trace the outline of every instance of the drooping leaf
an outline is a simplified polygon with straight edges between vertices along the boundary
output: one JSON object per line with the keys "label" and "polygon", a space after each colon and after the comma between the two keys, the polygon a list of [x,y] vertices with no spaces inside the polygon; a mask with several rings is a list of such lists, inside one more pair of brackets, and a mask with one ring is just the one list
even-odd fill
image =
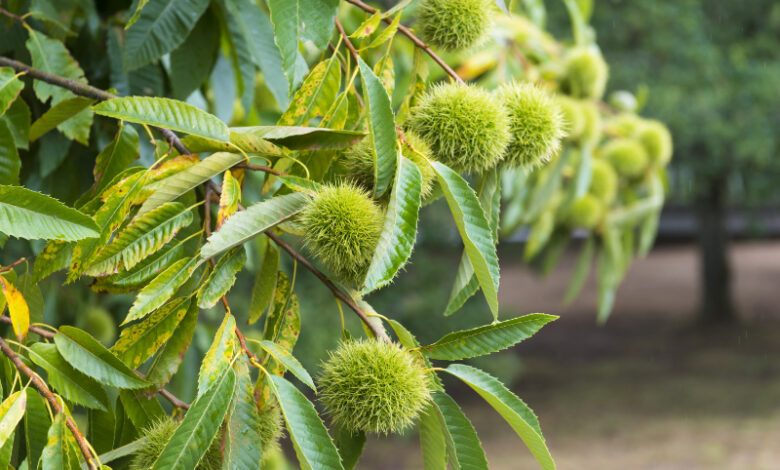
{"label": "drooping leaf", "polygon": [[555,316],[536,313],[519,317],[509,320],[471,329],[449,333],[431,345],[422,347],[421,349],[430,359],[446,360],[453,361],[490,354],[510,347],[532,336],[546,324],[558,318]]}
{"label": "drooping leaf", "polygon": [[209,349],[204,356],[199,373],[198,380],[198,397],[202,397],[206,393],[221,380],[222,375],[229,366],[232,358],[235,352],[236,345],[235,330],[235,318],[227,311],[222,323],[216,333],[213,341]]}
{"label": "drooping leaf", "polygon": [[155,395],[148,396],[139,391],[129,390],[121,390],[119,396],[124,412],[136,429],[141,430],[146,428],[164,418],[166,414]]}
{"label": "drooping leaf", "polygon": [[114,177],[121,173],[128,165],[139,157],[139,137],[135,129],[129,125],[121,125],[113,141],[101,151],[96,158],[95,167],[93,173],[96,184],[96,193],[100,193]]}
{"label": "drooping leaf", "polygon": [[9,109],[12,103],[17,97],[24,87],[24,83],[16,76],[16,72],[11,67],[0,67],[0,116],[3,116],[5,112]]}
{"label": "drooping leaf", "polygon": [[65,423],[65,413],[61,412],[56,415],[50,426],[47,437],[47,443],[42,453],[42,470],[76,470],[80,468],[79,463],[79,453],[74,439]]}
{"label": "drooping leaf", "polygon": [[447,470],[447,448],[443,430],[441,425],[436,407],[433,403],[429,403],[420,415],[418,427],[423,461],[424,470]]}
{"label": "drooping leaf", "polygon": [[268,244],[263,260],[256,277],[250,301],[249,314],[248,323],[252,324],[258,321],[264,312],[268,309],[276,289],[280,259],[280,252],[274,245]]}
{"label": "drooping leaf", "polygon": [[301,193],[293,193],[275,197],[253,205],[231,217],[220,229],[212,234],[201,250],[201,257],[207,259],[246,242],[272,227],[292,217],[302,210],[309,199],[308,195]]}
{"label": "drooping leaf", "polygon": [[458,470],[473,469],[488,469],[488,463],[477,434],[471,423],[453,399],[444,392],[437,391],[432,394],[434,404],[439,417],[441,426],[445,439],[450,462],[453,468]]}
{"label": "drooping leaf", "polygon": [[149,384],[140,378],[119,359],[108,350],[97,340],[87,333],[74,327],[65,325],[61,327],[55,336],[54,341],[60,354],[77,370],[103,383],[119,388],[143,388]]}
{"label": "drooping leaf", "polygon": [[[227,44],[226,52],[232,66],[232,77],[235,81],[236,93],[240,99],[240,103],[243,109],[247,111],[251,110],[254,103],[254,81],[256,73],[256,66],[252,56],[251,45],[243,32],[236,16],[224,11],[224,2],[217,2],[223,12],[222,16],[225,33],[222,38]],[[212,87],[216,84],[216,77],[212,77]],[[226,107],[229,112],[232,107],[229,101]]]}
{"label": "drooping leaf", "polygon": [[173,296],[176,292],[190,277],[202,261],[197,258],[190,259],[182,259],[176,262],[160,273],[139,292],[137,297],[130,309],[127,316],[123,322],[123,325],[132,321],[142,318],[155,309],[162,305]]}
{"label": "drooping leaf", "polygon": [[314,384],[313,380],[309,374],[299,361],[287,350],[280,347],[275,343],[267,340],[262,340],[260,344],[265,351],[266,351],[303,383],[316,392],[316,388]]}
{"label": "drooping leaf", "polygon": [[401,156],[396,172],[394,186],[385,213],[384,225],[365,278],[363,293],[369,292],[388,284],[395,276],[398,271],[406,262],[411,254],[416,239],[418,215],[421,197],[422,179],[421,173],[414,163]]}
{"label": "drooping leaf", "polygon": [[26,390],[26,396],[27,400],[24,418],[24,428],[27,452],[27,459],[31,464],[33,468],[37,468],[42,452],[47,442],[47,433],[51,423],[47,406],[43,399],[37,390],[29,386]]}
{"label": "drooping leaf", "polygon": [[591,268],[594,256],[595,246],[595,241],[593,236],[589,236],[582,248],[576,264],[572,276],[569,286],[564,297],[564,303],[569,304],[578,296],[584,286]]}
{"label": "drooping leaf", "polygon": [[318,415],[314,407],[296,387],[282,377],[270,375],[273,391],[277,398],[289,432],[301,468],[308,470],[343,470],[338,452],[324,425]]}
{"label": "drooping leaf", "polygon": [[508,423],[525,443],[544,470],[554,470],[556,467],[542,435],[537,417],[523,401],[511,392],[495,378],[480,370],[469,366],[458,364],[452,364],[444,370],[462,380],[473,389],[495,409]]}
{"label": "drooping leaf", "polygon": [[21,187],[0,185],[0,231],[9,235],[29,239],[56,239],[70,241],[99,236],[98,227],[92,219],[84,214],[63,204],[52,197]]}
{"label": "drooping leaf", "polygon": [[63,100],[53,106],[47,111],[31,125],[29,133],[29,140],[34,141],[53,129],[58,128],[64,132],[68,138],[76,140],[84,145],[88,144],[89,131],[89,127],[83,127],[72,129],[63,125],[67,121],[82,112],[95,102],[91,99],[77,96]]}
{"label": "drooping leaf", "polygon": [[30,110],[25,101],[21,99],[16,99],[7,110],[4,115],[0,116],[0,121],[4,123],[10,130],[17,148],[29,149],[29,137],[28,137],[31,118]]}
{"label": "drooping leaf", "polygon": [[183,241],[168,248],[161,249],[135,266],[129,271],[119,273],[97,281],[92,287],[98,291],[106,290],[110,292],[117,290],[127,292],[140,288],[162,270],[170,266],[183,257],[184,251],[184,246]]}
{"label": "drooping leaf", "polygon": [[161,248],[176,236],[180,229],[189,225],[193,219],[192,209],[177,202],[169,202],[133,220],[131,224],[119,233],[113,241],[102,249],[90,260],[90,264],[85,271],[90,275],[97,276],[112,274],[120,270],[128,270]]}
{"label": "drooping leaf", "polygon": [[2,292],[9,309],[9,313],[12,323],[13,330],[18,341],[22,341],[26,336],[29,329],[30,321],[30,313],[28,305],[20,291],[8,280],[4,277],[0,275],[0,285],[2,288]]}
{"label": "drooping leaf", "polygon": [[361,73],[361,77],[364,89],[364,100],[369,111],[369,132],[374,145],[372,151],[375,156],[373,193],[376,198],[381,197],[389,187],[394,172],[399,150],[394,116],[389,95],[381,81],[361,58],[358,62]]}
{"label": "drooping leaf", "polygon": [[184,102],[168,98],[152,97],[119,97],[99,103],[92,108],[95,113],[125,121],[165,128],[218,141],[228,142],[230,137],[228,127],[216,117],[210,114]]}
{"label": "drooping leaf", "polygon": [[214,15],[209,12],[202,15],[184,42],[177,48],[170,53],[170,68],[168,73],[171,83],[174,99],[185,99],[202,85],[207,79],[214,66],[218,54],[220,36],[219,25]]}
{"label": "drooping leaf", "polygon": [[247,260],[245,248],[241,247],[237,247],[224,254],[216,264],[211,274],[198,292],[198,301],[201,308],[207,309],[213,307],[223,295],[225,295],[235,282],[237,274],[243,267]]}
{"label": "drooping leaf", "polygon": [[359,432],[354,434],[342,427],[338,427],[334,432],[334,442],[341,457],[342,464],[346,470],[352,470],[356,465],[362,453],[366,438],[365,432]]}
{"label": "drooping leaf", "polygon": [[170,439],[155,463],[152,470],[189,470],[193,469],[206,451],[219,430],[227,412],[236,386],[236,376],[232,368],[225,369],[210,389],[195,401],[185,415],[183,420]]}
{"label": "drooping leaf", "polygon": [[189,299],[182,298],[171,301],[155,311],[142,321],[125,328],[111,350],[121,360],[131,368],[136,368],[142,364],[170,339],[180,322],[186,315],[190,305]]}
{"label": "drooping leaf", "polygon": [[148,381],[159,387],[167,384],[178,369],[193,337],[197,322],[199,309],[196,302],[191,302],[188,310],[171,337],[166,343],[153,362],[149,369],[146,377]]}
{"label": "drooping leaf", "polygon": [[356,131],[296,126],[256,126],[252,127],[241,127],[231,128],[231,136],[238,134],[255,136],[293,150],[320,150],[345,148],[353,145],[365,137],[365,133]]}
{"label": "drooping leaf", "polygon": [[0,120],[0,184],[19,184],[19,175],[21,167],[21,162],[17,148],[17,145],[13,134],[5,120]]}
{"label": "drooping leaf", "polygon": [[217,175],[222,173],[245,159],[242,155],[232,153],[220,152],[211,155],[192,166],[160,181],[156,189],[146,200],[139,210],[138,217],[166,203],[174,200],[194,188],[202,184]]}
{"label": "drooping leaf", "polygon": [[294,95],[289,106],[277,122],[278,126],[306,126],[312,118],[323,117],[335,99],[341,85],[341,72],[338,57],[334,56],[327,61],[321,61],[311,70],[300,88]]}
{"label": "drooping leaf", "polygon": [[433,162],[439,183],[452,213],[467,254],[494,318],[498,318],[498,301],[497,296],[499,280],[499,269],[494,238],[482,207],[474,191],[462,177],[446,166],[438,162]]}
{"label": "drooping leaf", "polygon": [[[116,425],[116,421],[113,410],[108,412],[93,410],[88,410],[88,414],[87,438],[90,443],[99,454],[109,451],[114,448],[114,432]],[[101,457],[101,462],[104,462]]]}
{"label": "drooping leaf", "polygon": [[236,385],[234,391],[225,429],[223,470],[257,470],[258,463],[262,458],[262,426],[253,393],[253,383],[245,357],[242,357],[233,364],[233,369],[236,375]]}
{"label": "drooping leaf", "polygon": [[185,2],[174,0],[147,0],[145,7],[141,4],[134,15],[134,19],[127,30],[124,52],[124,69],[129,70],[134,70],[155,60],[179,46],[185,40],[192,29],[209,4],[209,0],[189,0]]}
{"label": "drooping leaf", "polygon": [[17,425],[24,415],[27,401],[26,391],[22,390],[13,393],[4,400],[0,406],[0,446],[3,446],[8,439],[13,433]]}
{"label": "drooping leaf", "polygon": [[30,347],[30,359],[47,372],[47,382],[60,394],[70,401],[89,408],[105,411],[109,408],[108,399],[104,389],[96,381],[73,368],[59,353],[55,345],[37,342]]}
{"label": "drooping leaf", "polygon": [[[280,270],[278,278],[272,306],[266,319],[263,336],[267,340],[273,342],[280,348],[291,354],[300,334],[301,321],[298,301],[289,279],[285,273]],[[266,367],[271,373],[281,375],[285,369],[284,365],[271,357]]]}

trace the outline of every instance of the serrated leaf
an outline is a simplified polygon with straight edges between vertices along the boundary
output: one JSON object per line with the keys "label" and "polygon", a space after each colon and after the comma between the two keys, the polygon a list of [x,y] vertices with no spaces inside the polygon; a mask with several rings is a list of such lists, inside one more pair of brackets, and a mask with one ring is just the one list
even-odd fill
{"label": "serrated leaf", "polygon": [[4,277],[0,275],[0,284],[2,288],[2,292],[8,307],[14,333],[18,341],[22,341],[26,336],[29,329],[30,321],[30,314],[28,306],[21,292],[8,280]]}
{"label": "serrated leaf", "polygon": [[0,67],[0,116],[3,116],[24,87],[24,83],[18,78],[15,71],[9,67]]}
{"label": "serrated leaf", "polygon": [[189,0],[185,2],[174,0],[149,0],[145,6],[140,5],[133,17],[133,21],[127,29],[124,52],[124,66],[126,70],[134,70],[155,60],[179,46],[186,38],[200,17],[205,11],[209,4],[209,0]]}
{"label": "serrated leaf", "polygon": [[[82,84],[87,83],[83,70],[73,58],[62,42],[50,38],[34,29],[28,28],[29,37],[25,44],[30,54],[32,61],[32,66],[45,72],[75,81]],[[52,97],[52,106],[65,99],[76,97],[73,93],[65,88],[37,80],[32,84],[36,95],[44,104]]]}
{"label": "serrated leaf", "polygon": [[484,399],[506,420],[528,447],[544,470],[552,470],[556,468],[555,464],[543,438],[537,417],[523,401],[511,392],[495,378],[480,370],[472,367],[459,364],[453,364],[443,370],[462,380],[479,394]]}
{"label": "serrated leaf", "polygon": [[16,147],[25,149],[29,149],[29,138],[28,138],[31,116],[30,110],[25,101],[21,99],[16,99],[7,110],[4,115],[0,116],[0,120],[9,128],[15,142]]}
{"label": "serrated leaf", "polygon": [[312,378],[300,362],[287,350],[280,347],[276,343],[266,340],[262,340],[260,343],[261,347],[280,363],[305,385],[309,386],[312,390],[316,392],[316,388]]}
{"label": "serrated leaf", "polygon": [[200,397],[207,393],[221,378],[225,371],[229,366],[235,351],[236,346],[235,329],[235,318],[227,311],[220,327],[215,334],[214,339],[209,349],[204,356],[198,376],[198,392],[197,396]]}
{"label": "serrated leaf", "polygon": [[75,128],[71,128],[63,126],[65,122],[77,115],[92,105],[95,101],[91,99],[77,96],[72,98],[65,99],[53,106],[48,110],[31,125],[29,133],[29,139],[31,142],[36,140],[46,133],[58,127],[70,138],[78,141],[83,144],[88,144],[89,131],[89,127],[80,126]]}
{"label": "serrated leaf", "polygon": [[420,171],[414,163],[401,156],[396,172],[392,192],[385,213],[384,225],[365,278],[363,290],[364,294],[384,286],[391,282],[400,268],[406,263],[411,254],[416,239],[418,215],[421,200],[422,178]]}
{"label": "serrated leaf", "polygon": [[343,470],[338,452],[315,408],[297,388],[282,377],[272,375],[269,382],[278,401],[288,429],[301,468],[305,470]]}
{"label": "serrated leaf", "polygon": [[202,261],[197,258],[183,259],[176,262],[160,273],[139,292],[124,321],[123,325],[132,321],[142,318],[155,309],[159,307],[172,297],[176,292],[189,278]]}
{"label": "serrated leaf", "polygon": [[183,241],[165,249],[161,249],[135,266],[130,270],[113,275],[103,279],[99,279],[92,286],[93,290],[100,291],[105,290],[110,292],[119,291],[128,292],[137,289],[141,287],[158,273],[180,259],[184,254],[184,246]]}
{"label": "serrated leaf", "polygon": [[21,162],[17,148],[17,145],[12,132],[5,120],[0,120],[0,184],[19,184],[19,175],[21,167]]}
{"label": "serrated leaf", "polygon": [[312,194],[317,192],[321,189],[322,185],[316,181],[292,175],[285,175],[276,177],[280,182],[289,188],[295,191]]}
{"label": "serrated leaf", "polygon": [[235,282],[238,273],[243,267],[247,260],[245,248],[241,247],[237,247],[232,250],[224,254],[216,264],[211,274],[198,293],[198,300],[200,308],[207,309],[213,307],[223,295],[225,295]]}
{"label": "serrated leaf", "polygon": [[170,80],[174,98],[184,100],[200,87],[208,78],[215,64],[220,43],[220,28],[216,15],[210,14],[202,15],[183,43],[170,53],[170,67],[168,73]]}
{"label": "serrated leaf", "polygon": [[372,152],[375,158],[374,173],[374,184],[373,193],[375,198],[381,197],[389,187],[394,173],[399,151],[397,139],[397,133],[390,98],[380,79],[375,75],[373,71],[363,60],[358,59],[364,91],[364,101],[369,113],[369,133],[373,143]]}
{"label": "serrated leaf", "polygon": [[33,278],[36,283],[51,274],[57,271],[67,268],[70,262],[74,244],[56,240],[51,240],[35,258],[33,270]]}
{"label": "serrated leaf", "polygon": [[198,462],[206,451],[219,430],[227,412],[236,386],[236,377],[231,367],[224,371],[219,378],[209,390],[195,401],[185,415],[183,420],[170,439],[153,466],[153,470],[190,470],[196,467]]}
{"label": "serrated leaf", "polygon": [[59,353],[54,344],[34,343],[30,348],[30,359],[48,373],[47,383],[68,400],[74,403],[90,408],[105,411],[109,408],[107,395],[102,387],[96,381],[73,368]]}
{"label": "serrated leaf", "polygon": [[71,326],[62,326],[54,337],[54,341],[60,354],[76,369],[102,383],[119,388],[143,388],[149,384],[140,378],[119,359],[88,333]]}
{"label": "serrated leaf", "polygon": [[321,150],[346,148],[360,141],[367,134],[357,131],[296,126],[272,126],[236,127],[231,129],[231,137],[238,135],[257,137],[288,148],[292,150]]}
{"label": "serrated leaf", "polygon": [[431,394],[440,420],[441,428],[444,435],[450,462],[454,470],[488,469],[488,463],[480,441],[473,426],[457,404],[449,395],[440,391],[436,391]]}
{"label": "serrated leaf", "polygon": [[[272,306],[266,319],[263,335],[264,339],[272,341],[279,347],[291,354],[298,339],[300,332],[301,322],[298,301],[288,277],[285,273],[280,271],[278,278]],[[271,373],[281,375],[284,370],[284,366],[272,358],[266,366]]]}
{"label": "serrated leaf", "polygon": [[0,405],[0,447],[3,446],[8,439],[13,434],[14,430],[24,414],[27,401],[26,391],[22,390],[14,393],[7,397]]}
{"label": "serrated leaf", "polygon": [[275,197],[253,205],[231,217],[220,229],[212,234],[201,250],[201,258],[207,259],[246,242],[272,227],[292,217],[301,211],[310,198],[307,194],[299,193],[293,193]]}
{"label": "serrated leaf", "polygon": [[486,218],[482,207],[475,193],[461,176],[446,166],[438,162],[432,162],[436,171],[438,180],[449,206],[464,245],[467,255],[493,315],[494,319],[498,319],[498,300],[497,296],[499,280],[499,269],[493,232]]}
{"label": "serrated leaf", "polygon": [[264,312],[268,309],[276,289],[280,259],[280,251],[273,245],[269,244],[255,280],[250,301],[248,324],[252,324],[258,321]]}
{"label": "serrated leaf", "polygon": [[174,333],[157,356],[150,367],[146,377],[148,381],[160,387],[168,383],[181,364],[184,356],[192,340],[197,322],[199,310],[196,302],[192,302],[184,317],[180,322]]}
{"label": "serrated leaf", "polygon": [[216,117],[210,114],[184,102],[168,98],[150,97],[119,97],[99,103],[92,108],[95,113],[125,121],[165,128],[184,133],[218,141],[228,142],[230,137],[228,127]]}
{"label": "serrated leaf", "polygon": [[99,236],[98,227],[92,219],[84,214],[63,204],[52,197],[21,187],[0,185],[0,231],[9,235],[29,239],[56,239],[70,241]]}
{"label": "serrated leaf", "polygon": [[341,84],[341,71],[337,57],[333,56],[330,60],[319,62],[311,71],[299,89],[294,95],[290,102],[289,106],[277,122],[278,126],[306,126],[312,118],[323,118],[338,94]]}
{"label": "serrated leaf", "polygon": [[61,412],[56,415],[49,429],[47,436],[47,443],[42,453],[42,470],[79,470],[79,452],[76,448],[75,440],[66,426],[65,421],[65,413]]}
{"label": "serrated leaf", "polygon": [[166,414],[155,395],[147,396],[138,391],[122,390],[119,395],[124,412],[137,430],[142,430],[165,418]]}
{"label": "serrated leaf", "polygon": [[24,419],[24,427],[27,455],[27,459],[33,468],[37,468],[43,450],[47,442],[47,433],[51,423],[47,406],[39,392],[32,387],[27,387],[26,392],[27,404]]}
{"label": "serrated leaf", "polygon": [[423,466],[425,470],[447,470],[447,448],[444,435],[435,404],[429,403],[422,412],[419,419],[418,424],[419,435],[423,462]]}
{"label": "serrated leaf", "polygon": [[557,316],[536,313],[518,317],[513,319],[476,328],[449,333],[431,345],[420,348],[422,352],[432,359],[453,361],[490,354],[510,347],[532,336],[546,324],[558,318]]}
{"label": "serrated leaf", "polygon": [[99,194],[102,190],[108,186],[109,182],[127,168],[127,166],[139,157],[139,137],[136,131],[131,125],[120,125],[119,129],[113,141],[104,148],[97,156],[93,173],[96,185],[95,192]]}
{"label": "serrated leaf", "polygon": [[180,229],[189,225],[193,219],[192,209],[177,202],[169,202],[133,220],[131,224],[121,231],[111,243],[102,249],[90,260],[85,272],[94,276],[101,276],[132,268],[144,259],[157,251],[174,238]]}
{"label": "serrated leaf", "polygon": [[242,357],[233,364],[233,369],[236,375],[236,385],[234,391],[225,429],[223,470],[257,470],[258,463],[262,458],[262,428],[263,424],[260,419],[253,393],[253,384],[246,358]]}
{"label": "serrated leaf", "polygon": [[156,189],[147,199],[138,211],[138,217],[166,203],[174,200],[194,188],[229,169],[245,159],[242,155],[232,153],[220,152],[211,155],[192,166],[181,171],[160,181]]}
{"label": "serrated leaf", "polygon": [[125,328],[111,350],[121,360],[131,368],[136,368],[142,364],[170,339],[178,325],[188,312],[190,305],[189,299],[179,298],[168,303],[154,312],[142,321]]}

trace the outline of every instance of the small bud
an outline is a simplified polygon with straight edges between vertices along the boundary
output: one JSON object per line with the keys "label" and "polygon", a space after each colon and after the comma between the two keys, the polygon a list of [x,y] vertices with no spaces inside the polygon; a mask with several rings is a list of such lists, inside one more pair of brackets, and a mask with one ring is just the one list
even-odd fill
{"label": "small bud", "polygon": [[564,121],[557,102],[545,91],[534,84],[514,82],[503,86],[498,90],[498,95],[506,108],[509,116],[510,134],[510,142],[505,151],[505,160],[508,165],[520,167],[537,167],[548,163],[561,148],[561,140],[564,135]]}
{"label": "small bud", "polygon": [[586,122],[586,118],[583,103],[575,99],[560,94],[556,98],[561,114],[567,141],[577,141],[582,137],[585,130]]}
{"label": "small bud", "polygon": [[418,7],[419,29],[422,37],[428,44],[449,51],[461,50],[477,45],[484,39],[492,24],[491,16],[494,10],[493,0],[422,0]]}
{"label": "small bud", "polygon": [[379,434],[398,433],[412,425],[425,405],[430,399],[429,381],[422,362],[410,353],[396,344],[371,339],[367,340],[352,340],[341,343],[335,351],[331,352],[318,381],[319,397],[334,423],[351,432],[370,432]]}
{"label": "small bud", "polygon": [[569,210],[566,219],[567,224],[571,227],[590,229],[594,228],[601,220],[604,216],[605,210],[604,204],[597,198],[591,194],[587,194],[574,202]]}
{"label": "small bud", "polygon": [[406,126],[427,142],[435,159],[443,163],[456,171],[480,172],[493,168],[501,159],[510,138],[507,111],[492,94],[473,85],[451,83],[437,85],[420,99],[418,105],[412,109]]}
{"label": "small bud", "polygon": [[646,150],[649,157],[651,166],[656,167],[663,167],[667,165],[671,159],[673,151],[672,137],[667,127],[660,122],[653,120],[646,120],[641,123],[637,132],[637,138]]}
{"label": "small bud", "polygon": [[634,137],[636,134],[642,122],[641,118],[635,114],[625,112],[614,116],[609,119],[605,127],[608,133],[622,137]]}
{"label": "small bud", "polygon": [[596,48],[576,48],[570,52],[567,61],[562,87],[567,93],[576,98],[593,99],[601,99],[604,94],[608,77],[608,67],[601,53]]}
{"label": "small bud", "polygon": [[589,188],[589,193],[596,197],[606,205],[612,204],[616,196],[618,184],[618,178],[616,172],[610,164],[602,159],[593,159],[591,182]]}
{"label": "small bud", "polygon": [[611,164],[619,176],[626,179],[635,179],[642,175],[647,168],[649,163],[648,155],[643,146],[635,140],[630,138],[619,138],[609,142],[601,151],[603,158]]}
{"label": "small bud", "polygon": [[602,121],[601,116],[597,107],[594,103],[587,101],[581,102],[584,120],[584,123],[582,137],[583,141],[590,142],[598,142],[602,134]]}

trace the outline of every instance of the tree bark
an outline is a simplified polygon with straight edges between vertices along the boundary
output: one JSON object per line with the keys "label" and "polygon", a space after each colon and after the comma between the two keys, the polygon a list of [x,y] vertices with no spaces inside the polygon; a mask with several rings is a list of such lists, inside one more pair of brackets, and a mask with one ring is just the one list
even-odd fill
{"label": "tree bark", "polygon": [[697,211],[699,222],[700,282],[700,319],[704,324],[713,325],[732,323],[737,321],[736,311],[733,302],[730,259],[729,254],[730,237],[726,226],[727,206],[727,188],[726,175],[709,178],[702,189],[697,202]]}

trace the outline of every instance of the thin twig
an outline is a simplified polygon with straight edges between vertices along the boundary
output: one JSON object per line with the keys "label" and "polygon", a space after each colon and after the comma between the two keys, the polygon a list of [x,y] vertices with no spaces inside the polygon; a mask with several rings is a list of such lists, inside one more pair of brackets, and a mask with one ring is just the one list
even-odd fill
{"label": "thin twig", "polygon": [[[45,72],[18,61],[5,57],[0,57],[0,65],[8,66],[19,72],[24,72],[31,77],[69,90],[78,95],[100,101],[110,100],[119,96],[113,94],[80,82]],[[163,128],[156,128],[166,140],[182,154],[189,154],[191,153],[178,137],[171,130]]]}
{"label": "thin twig", "polygon": [[90,449],[90,445],[75,423],[68,414],[64,412],[63,408],[57,398],[42,379],[28,366],[17,356],[4,339],[0,338],[0,349],[11,361],[19,372],[28,377],[33,385],[37,390],[49,403],[56,413],[63,413],[66,425],[70,431],[77,443],[81,452],[85,457],[88,468],[94,470],[98,469]]}
{"label": "thin twig", "polygon": [[[421,49],[425,52],[451,77],[457,82],[464,83],[460,76],[445,62],[426,44],[420,39],[407,27],[399,24],[398,26],[398,30],[413,42],[415,46]],[[366,4],[360,0],[346,0],[346,1],[371,14],[378,12],[378,10]],[[392,24],[392,19],[386,17],[382,19],[388,24]]]}
{"label": "thin twig", "polygon": [[347,48],[354,58],[356,65],[359,61],[359,55],[353,44],[351,42],[343,27],[337,17],[333,19],[337,28],[344,41]]}
{"label": "thin twig", "polygon": [[2,8],[0,8],[0,14],[1,14],[17,21],[21,23],[25,23],[25,21],[23,17],[15,14],[9,11]]}
{"label": "thin twig", "polygon": [[240,168],[247,169],[253,171],[260,171],[264,172],[278,176],[286,176],[286,173],[280,171],[273,168],[269,166],[259,165],[242,162],[232,168]]}
{"label": "thin twig", "polygon": [[[29,331],[39,335],[44,338],[53,339],[55,335],[55,333],[49,330],[31,325],[29,328]],[[0,322],[5,323],[11,325],[12,321],[10,317],[4,315],[0,317]]]}
{"label": "thin twig", "polygon": [[16,266],[26,261],[26,257],[23,257],[8,265],[1,267],[0,268],[0,273],[11,270],[12,269]]}

